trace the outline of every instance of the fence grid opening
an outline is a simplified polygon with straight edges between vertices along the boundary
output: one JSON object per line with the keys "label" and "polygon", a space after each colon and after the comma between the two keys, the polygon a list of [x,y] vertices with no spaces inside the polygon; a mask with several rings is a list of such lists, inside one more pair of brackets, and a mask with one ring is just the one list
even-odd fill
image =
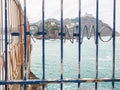
{"label": "fence grid opening", "polygon": [[[41,35],[42,47],[41,45],[42,51],[41,50],[42,56],[40,60],[42,60],[42,79],[34,79],[30,80],[29,77],[30,70],[30,65],[31,45],[31,41],[30,24],[29,24],[26,12],[27,10],[26,0],[24,0],[23,11],[21,6],[19,0],[0,0],[0,30],[0,55],[1,53],[0,61],[1,59],[0,68],[0,86],[1,84],[0,90],[14,90],[10,87],[12,87],[17,84],[18,85],[20,85],[21,90],[27,90],[29,85],[37,84],[41,84],[42,90],[46,90],[46,85],[53,84],[59,84],[60,86],[59,85],[60,90],[64,90],[64,84],[69,83],[73,83],[77,84],[77,89],[80,90],[83,83],[92,83],[94,84],[94,88],[95,90],[99,90],[98,86],[100,82],[101,83],[111,83],[111,89],[114,90],[115,88],[115,84],[116,82],[120,83],[120,78],[119,78],[115,76],[116,70],[116,35],[116,5],[116,1],[118,0],[113,0],[112,14],[113,14],[112,24],[113,24],[112,28],[108,26],[104,27],[100,30],[99,29],[100,24],[99,23],[100,18],[99,20],[100,11],[99,13],[100,7],[99,8],[100,2],[100,0],[96,0],[95,5],[96,3],[96,9],[95,7],[96,12],[95,19],[96,24],[88,27],[87,25],[82,26],[82,14],[81,16],[82,8],[82,0],[78,0],[78,3],[75,5],[78,5],[78,9],[77,7],[78,13],[78,22],[76,26],[72,28],[73,32],[71,37],[71,32],[69,32],[69,28],[65,25],[64,18],[64,0],[58,0],[60,3],[60,29],[58,35],[60,43],[60,60],[58,60],[60,65],[60,72],[59,79],[47,79],[46,76],[46,62],[47,64],[46,55],[47,55],[46,50],[47,52],[46,45],[46,37],[47,33],[45,29],[46,24],[45,23],[45,14],[46,16],[45,7],[45,0],[42,0],[42,7],[41,5],[42,10],[41,14],[42,18],[42,30],[37,34]],[[87,37],[88,41],[92,36],[94,39],[95,43],[95,58],[94,56],[95,62],[95,77],[93,78],[82,78],[81,69],[82,61],[84,61],[82,58],[82,49],[83,41],[84,37]],[[67,34],[68,35],[68,39],[73,43],[75,39],[77,42],[77,76],[78,77],[69,79],[70,78],[65,78],[64,71],[64,64],[65,60],[64,59],[65,55],[65,51],[64,46],[65,48],[64,42],[66,38]],[[106,42],[112,41],[112,59],[111,57],[112,63],[112,71],[111,78],[109,77],[99,78],[99,62],[100,58],[99,54],[100,44],[101,40],[104,43],[108,43]],[[102,34],[105,36],[104,32],[104,28],[107,28],[111,33],[110,39],[104,40]],[[37,27],[38,31],[39,31],[39,26],[36,25],[33,27]],[[19,78],[15,76],[18,75],[19,77],[19,74],[21,75]],[[22,73],[19,73],[19,71],[20,70]]]}

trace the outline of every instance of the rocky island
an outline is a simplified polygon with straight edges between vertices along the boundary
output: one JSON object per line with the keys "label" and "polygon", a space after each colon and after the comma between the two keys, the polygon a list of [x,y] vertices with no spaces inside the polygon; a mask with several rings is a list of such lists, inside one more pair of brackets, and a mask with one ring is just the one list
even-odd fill
{"label": "rocky island", "polygon": [[[52,18],[50,19],[45,20],[45,31],[47,34],[45,36],[46,39],[56,39],[60,38],[59,33],[61,28],[60,27],[60,21],[56,19]],[[96,19],[91,15],[86,15],[82,17],[81,18],[81,33],[82,35],[87,36],[89,35],[94,36],[96,28]],[[73,38],[73,33],[78,33],[78,24],[79,18],[77,17],[72,19],[68,18],[64,19],[64,30],[63,30],[66,34],[65,38]],[[111,36],[112,34],[112,29],[109,25],[105,23],[100,20],[99,21],[99,29],[98,27],[99,32],[101,35],[102,36]],[[32,23],[31,25],[32,27],[31,32],[35,38],[39,38],[39,40],[42,36],[43,35],[39,35],[38,32],[42,32],[42,23],[43,22],[39,21],[35,23]],[[120,36],[120,35],[117,31],[116,34],[116,36]]]}

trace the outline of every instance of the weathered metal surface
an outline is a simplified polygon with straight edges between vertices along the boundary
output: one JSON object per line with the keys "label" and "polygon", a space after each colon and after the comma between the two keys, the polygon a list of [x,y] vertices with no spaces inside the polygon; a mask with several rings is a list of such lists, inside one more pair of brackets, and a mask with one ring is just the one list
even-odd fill
{"label": "weathered metal surface", "polygon": [[[30,58],[27,56],[30,56],[31,50],[31,42],[30,37],[29,35],[25,36],[27,37],[25,43],[26,41],[26,44],[27,48],[24,48],[24,32],[23,34],[24,28],[23,29],[24,19],[24,14],[21,6],[19,0],[0,0],[0,63],[0,72],[1,76],[0,80],[6,81],[6,82],[10,80],[21,80],[23,79],[24,69],[24,64],[23,60],[24,54],[25,49],[27,52],[28,50],[27,55],[29,55],[24,57],[28,60],[28,64],[30,64]],[[15,90],[17,86],[17,90],[21,90],[21,85],[10,85],[4,84],[5,86],[6,87],[2,86],[1,89],[10,90]],[[29,23],[26,17],[26,24],[25,28],[28,33],[29,30]],[[29,68],[27,68],[27,76],[29,73]],[[26,67],[29,66],[31,65],[26,65]],[[25,77],[28,78],[28,76]]]}
{"label": "weathered metal surface", "polygon": [[[65,35],[66,35],[63,30],[64,30],[64,25],[63,18],[64,10],[63,3],[64,5],[64,0],[60,0],[60,4],[61,10],[60,8],[61,15],[60,13],[61,19],[61,30],[59,34],[60,38],[60,79],[54,80],[56,79],[50,79],[46,80],[45,65],[46,61],[45,54],[46,56],[45,49],[45,34],[46,36],[45,29],[45,0],[42,0],[42,32],[38,33],[42,35],[42,79],[37,78],[33,74],[34,79],[32,78],[27,78],[29,77],[30,69],[30,64],[31,46],[31,42],[29,30],[29,23],[26,14],[26,0],[24,0],[24,9],[23,11],[19,1],[20,0],[0,0],[0,28],[1,32],[0,37],[0,56],[1,54],[0,61],[0,75],[1,73],[0,82],[1,88],[1,89],[10,90],[15,90],[17,86],[17,90],[26,90],[29,85],[30,90],[33,86],[34,88],[33,84],[37,84],[36,88],[39,87],[39,89],[45,90],[46,84],[48,84],[55,83],[60,84],[60,90],[63,90],[64,84],[65,83],[77,83],[78,85],[78,90],[80,90],[80,83],[94,83],[95,85],[95,90],[99,89],[98,88],[98,83],[101,82],[111,82],[112,88],[113,90],[114,88],[114,83],[116,82],[120,82],[120,78],[115,78],[115,54],[116,56],[115,50],[115,46],[116,40],[115,36],[116,28],[116,0],[113,0],[113,30],[109,29],[112,31],[112,35],[109,40],[113,40],[112,45],[113,58],[112,59],[112,78],[98,78],[98,74],[99,68],[98,70],[98,65],[99,57],[98,59],[99,53],[99,39],[103,41],[100,35],[102,33],[98,31],[99,23],[99,0],[96,0],[96,27],[94,27],[94,33],[96,48],[96,52],[95,56],[96,60],[95,67],[96,67],[95,72],[95,78],[81,78],[81,67],[80,69],[81,61],[81,46],[84,36],[84,30],[81,34],[82,29],[81,28],[81,0],[79,0],[78,7],[79,7],[78,12],[79,21],[78,28],[78,33],[74,33],[73,37],[74,36],[77,37],[78,41],[78,77],[75,79],[64,79],[64,52],[64,45],[63,43]],[[91,37],[89,33],[88,35],[88,39]],[[87,28],[86,26],[83,30]],[[23,88],[22,84],[23,85],[25,86]],[[2,28],[5,27],[5,29]]]}

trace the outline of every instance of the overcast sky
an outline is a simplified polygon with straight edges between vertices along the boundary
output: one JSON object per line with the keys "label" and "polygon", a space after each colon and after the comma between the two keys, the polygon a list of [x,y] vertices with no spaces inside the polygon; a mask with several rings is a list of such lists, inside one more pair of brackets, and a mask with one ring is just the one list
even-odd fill
{"label": "overcast sky", "polygon": [[[100,6],[99,12],[99,16],[100,20],[101,20],[106,23],[110,25],[112,28],[113,12],[113,0],[99,0],[99,8]],[[30,22],[34,22],[38,21],[42,19],[41,16],[42,18],[42,0],[26,0],[27,2],[27,16]],[[60,0],[45,0],[45,19],[50,18],[55,18],[60,20]],[[78,16],[78,0],[63,0],[64,2],[64,18],[73,18]],[[92,14],[95,18],[96,14],[96,0],[81,0],[82,6],[81,5],[82,9],[81,8],[82,12],[82,16],[86,15],[85,14],[85,13]],[[119,17],[120,13],[120,0],[116,0],[117,2],[116,9],[117,7],[116,20],[117,18],[117,29],[120,29],[120,27],[118,27],[119,24],[120,26],[120,15]],[[23,4],[23,0],[21,0],[22,6]]]}

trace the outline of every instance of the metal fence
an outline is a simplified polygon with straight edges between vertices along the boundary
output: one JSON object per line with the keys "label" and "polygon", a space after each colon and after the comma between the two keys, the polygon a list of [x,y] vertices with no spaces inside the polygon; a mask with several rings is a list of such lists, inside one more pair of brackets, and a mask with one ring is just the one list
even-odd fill
{"label": "metal fence", "polygon": [[78,15],[79,19],[78,26],[78,33],[73,33],[73,36],[78,38],[78,77],[75,77],[78,79],[65,79],[64,76],[63,71],[64,64],[63,66],[64,60],[64,38],[66,34],[64,32],[63,12],[64,8],[63,7],[63,0],[60,1],[61,13],[61,22],[60,24],[61,30],[59,34],[60,38],[60,54],[61,58],[60,63],[61,70],[60,71],[60,79],[56,80],[46,80],[46,76],[45,69],[46,71],[45,64],[46,66],[46,61],[45,54],[46,56],[45,49],[45,34],[46,36],[45,27],[45,0],[42,0],[42,32],[39,33],[42,35],[42,71],[42,79],[36,80],[28,80],[27,77],[26,72],[27,66],[26,59],[27,51],[26,53],[27,44],[26,46],[27,39],[26,35],[28,35],[27,29],[26,12],[26,0],[24,0],[24,36],[24,66],[23,70],[25,71],[24,74],[24,79],[22,80],[8,80],[8,72],[7,68],[8,64],[8,44],[8,24],[8,11],[7,4],[8,0],[4,0],[4,10],[5,9],[4,13],[5,19],[4,18],[5,28],[5,64],[5,80],[1,80],[0,83],[0,85],[5,85],[5,90],[8,90],[8,85],[12,84],[12,85],[16,84],[20,84],[23,85],[24,83],[24,90],[28,90],[27,89],[26,85],[31,84],[42,84],[42,90],[46,89],[45,88],[45,84],[49,84],[54,83],[60,84],[60,90],[63,90],[64,84],[67,83],[74,83],[78,84],[78,90],[80,90],[81,83],[94,83],[95,85],[95,90],[99,89],[98,88],[98,83],[106,82],[111,82],[112,88],[112,90],[114,90],[115,84],[115,82],[120,82],[120,78],[116,78],[115,75],[115,64],[116,66],[115,59],[116,41],[115,33],[116,31],[116,0],[113,0],[113,21],[112,38],[111,36],[112,42],[112,57],[113,55],[112,62],[112,77],[110,78],[99,78],[98,75],[99,69],[98,71],[99,51],[99,41],[100,33],[98,29],[99,25],[99,0],[96,0],[96,25],[94,31],[95,29],[95,37],[96,53],[95,57],[96,59],[95,72],[96,74],[94,78],[81,78],[81,70],[80,65],[81,67],[81,52],[82,38],[81,19],[81,0],[78,1]]}

